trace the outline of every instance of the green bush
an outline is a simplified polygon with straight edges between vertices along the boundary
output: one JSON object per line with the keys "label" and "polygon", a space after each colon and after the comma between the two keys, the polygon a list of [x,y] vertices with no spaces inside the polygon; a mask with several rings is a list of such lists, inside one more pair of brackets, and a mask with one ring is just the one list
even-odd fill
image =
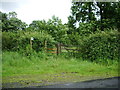
{"label": "green bush", "polygon": [[97,32],[94,34],[90,34],[90,36],[84,38],[83,43],[81,46],[81,53],[83,58],[85,59],[89,59],[93,61],[99,59],[110,59],[114,60],[112,59],[118,60],[119,57],[118,52],[119,43],[120,41],[118,35],[119,37],[120,33],[118,31],[112,30],[107,30],[109,31],[105,30],[107,31],[101,31]]}
{"label": "green bush", "polygon": [[2,32],[2,49],[5,50],[17,50],[18,46],[17,48],[18,45],[17,40],[18,42],[18,37],[20,37],[16,34],[11,32]]}
{"label": "green bush", "polygon": [[93,33],[97,31],[98,29],[98,28],[95,21],[92,21],[88,23],[80,23],[78,29],[77,27],[77,32],[78,32],[80,36],[88,36],[88,35]]}
{"label": "green bush", "polygon": [[28,51],[29,49],[29,52],[31,48],[30,44],[30,40],[32,36],[34,39],[33,41],[32,39],[32,46],[33,50],[38,51],[44,50],[43,49],[45,40],[46,41],[48,42],[46,43],[55,43],[54,38],[51,38],[53,37],[46,32],[42,31],[39,32],[37,31],[32,32],[31,30],[31,32],[27,31],[20,31],[15,33],[13,32],[3,32],[2,35],[2,49],[5,50],[16,50],[14,51],[19,50],[24,50],[26,53],[26,49]]}

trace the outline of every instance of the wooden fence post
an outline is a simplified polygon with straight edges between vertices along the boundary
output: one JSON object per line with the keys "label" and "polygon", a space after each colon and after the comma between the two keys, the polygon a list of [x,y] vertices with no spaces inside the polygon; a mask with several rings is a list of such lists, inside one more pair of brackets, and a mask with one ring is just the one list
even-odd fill
{"label": "wooden fence post", "polygon": [[61,54],[61,46],[59,42],[57,45],[57,54],[58,56],[60,52]]}
{"label": "wooden fence post", "polygon": [[30,45],[32,51],[32,42],[34,39],[32,36],[30,39]]}
{"label": "wooden fence post", "polygon": [[45,39],[44,44],[44,48],[46,52],[47,50],[47,41]]}
{"label": "wooden fence post", "polygon": [[32,40],[30,38],[30,45],[32,51]]}
{"label": "wooden fence post", "polygon": [[59,50],[60,48],[59,52],[61,53],[61,42],[59,45]]}
{"label": "wooden fence post", "polygon": [[57,44],[57,56],[59,53],[59,44]]}

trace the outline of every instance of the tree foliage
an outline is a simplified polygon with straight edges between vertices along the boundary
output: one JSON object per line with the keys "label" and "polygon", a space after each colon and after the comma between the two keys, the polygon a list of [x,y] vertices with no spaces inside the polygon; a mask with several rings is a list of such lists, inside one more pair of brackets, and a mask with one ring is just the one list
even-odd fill
{"label": "tree foliage", "polygon": [[71,12],[72,12],[70,16],[68,18],[69,21],[68,22],[70,29],[71,27],[73,28],[75,27],[77,22],[82,23],[80,22],[85,23],[87,23],[93,21],[97,21],[94,23],[98,24],[99,29],[102,31],[106,28],[115,28],[119,29],[119,25],[118,25],[120,21],[119,17],[120,11],[120,2],[88,2],[90,3],[86,2],[74,2],[72,3]]}
{"label": "tree foliage", "polygon": [[[37,52],[44,51],[45,47],[45,43],[47,43],[47,47],[49,48],[53,48],[57,43],[60,43],[68,45],[77,45],[79,50],[78,51],[79,55],[78,56],[82,57],[84,59],[88,59],[92,61],[99,59],[104,59],[102,60],[109,59],[119,59],[118,50],[120,40],[119,39],[119,35],[120,35],[118,31],[120,27],[120,15],[119,17],[120,11],[120,3],[102,3],[94,2],[86,3],[80,2],[82,3],[75,2],[77,3],[73,3],[71,8],[72,12],[70,16],[68,18],[68,23],[66,24],[62,24],[62,20],[55,16],[54,16],[50,19],[48,21],[42,20],[33,20],[31,24],[28,25],[17,18],[17,14],[15,12],[11,12],[7,14],[5,13],[0,12],[1,17],[2,16],[0,24],[2,27],[2,50],[21,51],[26,55],[30,55],[33,51]],[[32,41],[32,50],[31,47],[31,37],[35,38]],[[76,27],[76,23],[78,23],[78,27]],[[114,13],[109,14],[107,14],[111,12],[111,11]]]}
{"label": "tree foliage", "polygon": [[2,16],[1,20],[2,22],[1,23],[2,27],[2,31],[14,31],[15,32],[19,30],[25,30],[25,29],[27,25],[25,22],[23,22],[17,18],[17,14],[14,12],[9,12],[9,14],[4,13],[0,12],[1,16]]}

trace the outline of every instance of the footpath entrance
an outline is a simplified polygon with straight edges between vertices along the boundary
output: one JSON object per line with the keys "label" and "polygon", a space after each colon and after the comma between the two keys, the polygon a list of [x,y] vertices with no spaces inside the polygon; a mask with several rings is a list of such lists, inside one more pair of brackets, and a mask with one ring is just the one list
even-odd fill
{"label": "footpath entrance", "polygon": [[79,46],[75,45],[65,45],[61,43],[57,43],[59,44],[56,44],[54,48],[50,48],[46,47],[46,52],[49,53],[53,53],[59,55],[61,53],[68,53],[66,52],[73,53],[78,53],[80,51]]}

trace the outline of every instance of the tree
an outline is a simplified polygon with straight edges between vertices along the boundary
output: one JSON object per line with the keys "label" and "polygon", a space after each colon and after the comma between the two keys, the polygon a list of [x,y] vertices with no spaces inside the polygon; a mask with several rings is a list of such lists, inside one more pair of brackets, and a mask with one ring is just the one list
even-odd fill
{"label": "tree", "polygon": [[[92,20],[93,20],[97,19],[95,17],[95,15],[93,11],[95,10],[95,4],[92,2],[87,3],[89,2],[73,2],[72,5],[71,9],[72,13],[72,18],[73,16],[76,21],[75,24],[78,20],[78,22],[88,22]],[[69,16],[69,18],[70,18],[70,17]]]}
{"label": "tree", "polygon": [[55,40],[59,42],[63,42],[64,40],[64,36],[65,38],[64,34],[65,36],[67,32],[67,28],[66,25],[63,25],[61,19],[57,18],[59,17],[53,16],[52,17],[52,18],[47,21],[43,20],[35,20],[29,25],[28,30],[37,31],[45,31],[52,36]]}
{"label": "tree", "polygon": [[[105,27],[106,28],[119,28],[119,24],[120,20],[119,18],[120,10],[119,11],[120,6],[120,2],[88,2],[90,3],[86,2],[73,2],[72,5],[71,10],[71,14],[73,14],[69,16],[68,19],[69,20],[68,23],[70,28],[72,27],[75,31],[74,27],[75,27],[77,22],[82,23],[91,23],[91,21],[94,21],[99,29],[103,31]],[[100,19],[98,18],[99,16],[100,18]]]}
{"label": "tree", "polygon": [[48,29],[47,29],[49,34],[50,34],[54,37],[56,41],[61,42],[62,42],[63,38],[63,36],[67,33],[67,29],[65,25],[63,25],[61,19],[57,18],[59,17],[54,16],[53,15],[51,20],[50,18],[47,22]]}
{"label": "tree", "polygon": [[15,18],[17,18],[17,13],[15,12],[9,12],[8,17],[8,19]]}
{"label": "tree", "polygon": [[[112,5],[115,3],[108,2],[104,2],[100,3],[102,2],[97,2],[97,4],[96,4],[99,9],[97,12],[97,15],[100,16],[100,26],[101,30],[105,30],[103,29],[106,28],[113,27],[114,21],[114,17],[115,19],[114,15],[116,15],[115,12],[115,7]],[[111,14],[109,14],[110,12]],[[111,12],[112,12],[113,13],[111,13]],[[110,26],[110,24],[111,24],[111,25]]]}
{"label": "tree", "polygon": [[14,12],[9,12],[9,14],[4,13],[0,12],[1,15],[2,13],[2,20],[1,18],[2,23],[1,21],[2,25],[2,31],[12,31],[25,30],[25,29],[27,25],[26,23],[21,21],[21,20],[17,18],[17,14]]}
{"label": "tree", "polygon": [[46,21],[44,20],[36,20],[32,21],[32,22],[29,26],[30,31],[31,30],[38,31],[47,30]]}
{"label": "tree", "polygon": [[6,30],[6,26],[8,22],[7,18],[7,14],[6,13],[2,13],[0,10],[0,18],[1,22],[0,22],[2,29]]}
{"label": "tree", "polygon": [[113,15],[114,19],[114,24],[118,29],[119,32],[120,30],[120,1],[117,3],[113,3],[113,7],[115,8],[115,18]]}
{"label": "tree", "polygon": [[[89,2],[73,2],[72,5],[71,10],[71,14],[68,18],[68,25],[69,29],[68,34],[77,33],[75,32],[81,31],[77,29],[80,27],[81,27],[79,23],[88,23],[89,22],[90,23],[92,21],[96,21],[95,14],[95,12],[94,12],[96,8],[94,3],[93,2],[87,3]],[[76,28],[76,24],[78,23],[78,28]]]}

